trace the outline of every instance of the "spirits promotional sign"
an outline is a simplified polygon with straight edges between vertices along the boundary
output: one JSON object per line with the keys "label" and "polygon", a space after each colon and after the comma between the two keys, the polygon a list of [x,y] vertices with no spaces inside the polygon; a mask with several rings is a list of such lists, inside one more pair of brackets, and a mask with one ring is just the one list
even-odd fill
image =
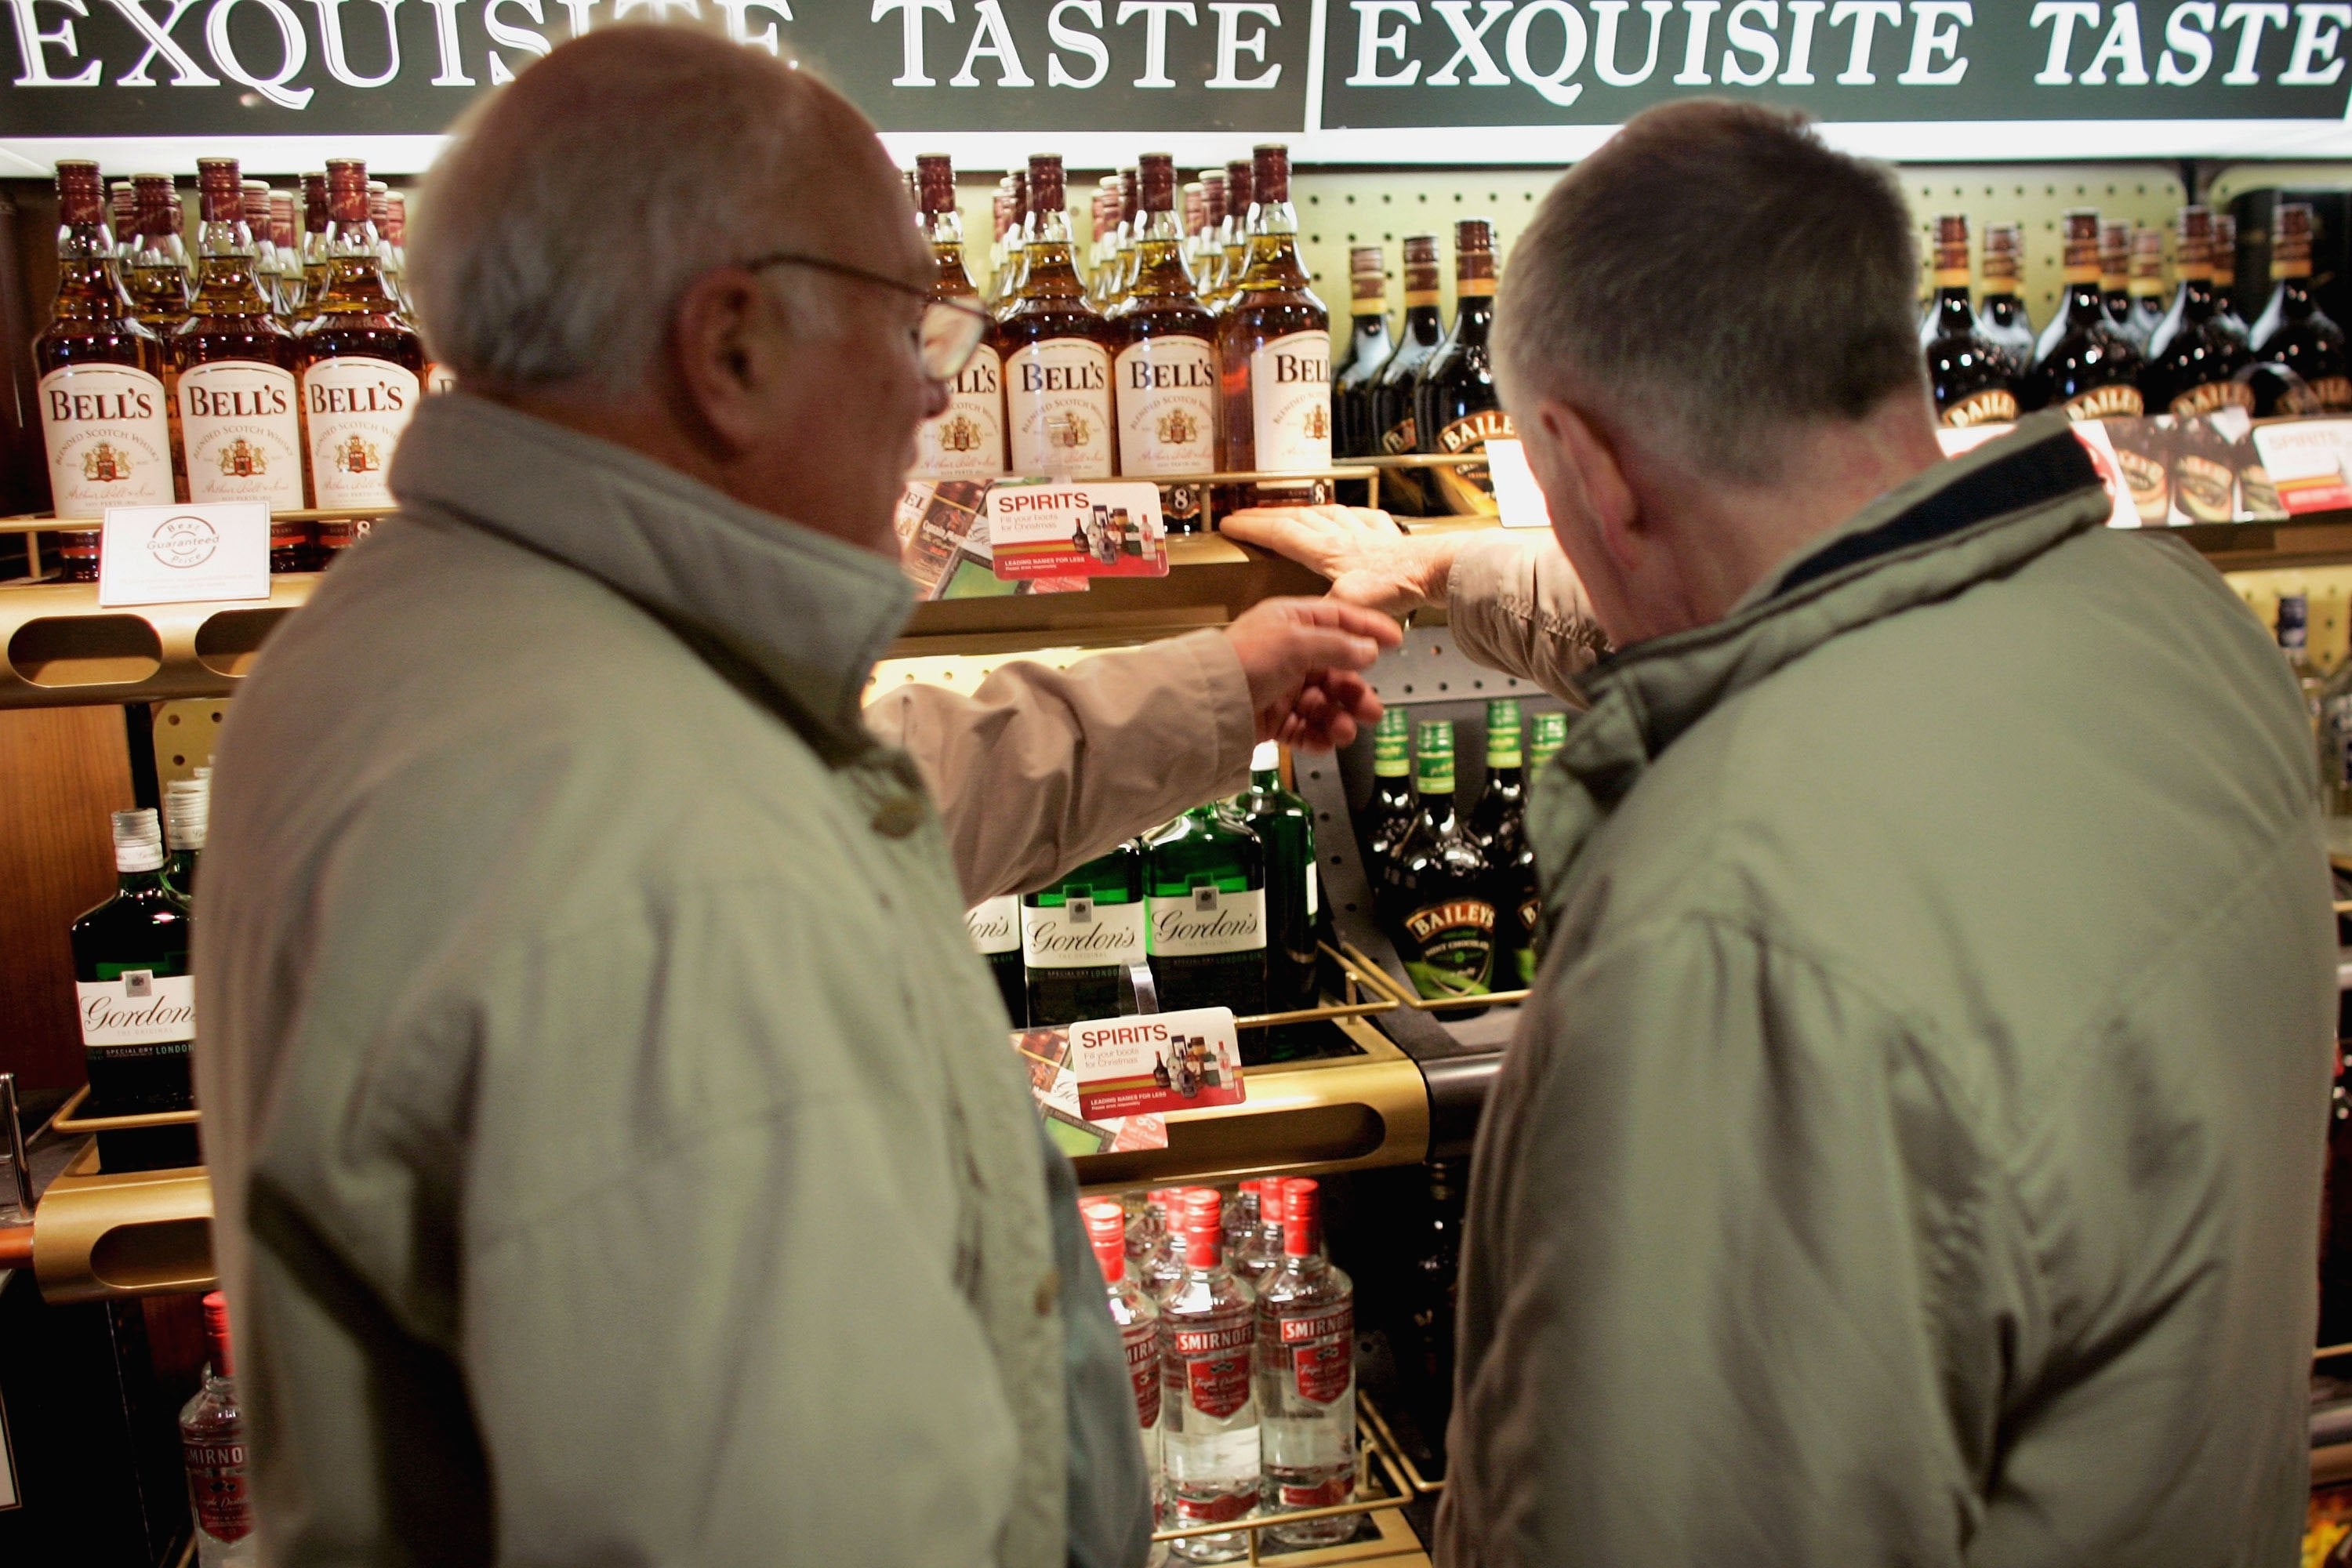
{"label": "spirits promotional sign", "polygon": [[331,143],[394,174],[421,169],[456,113],[564,38],[640,16],[688,16],[837,82],[905,155],[934,144],[980,167],[1005,167],[1033,147],[1053,147],[1081,166],[1127,161],[1149,142],[1191,163],[1226,156],[1245,140],[1288,140],[1297,163],[1551,163],[1582,154],[1632,112],[1679,96],[1730,95],[1803,107],[1858,151],[1919,160],[2050,156],[2342,155],[2351,152],[2352,4],[2346,0],[0,0],[9,17],[0,115],[0,167],[32,175],[70,151],[187,168],[198,150],[232,147],[262,173],[313,166]]}
{"label": "spirits promotional sign", "polygon": [[1068,1032],[1080,1109],[1087,1117],[1125,1116],[1239,1104],[1245,1099],[1234,1016],[1228,1008],[1215,1007],[1087,1021],[1070,1025]]}

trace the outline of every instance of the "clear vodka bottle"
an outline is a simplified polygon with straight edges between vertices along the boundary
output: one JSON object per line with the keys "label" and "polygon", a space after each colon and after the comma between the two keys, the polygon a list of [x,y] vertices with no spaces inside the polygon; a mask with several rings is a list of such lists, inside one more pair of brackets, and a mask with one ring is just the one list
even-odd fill
{"label": "clear vodka bottle", "polygon": [[232,1379],[233,1366],[225,1296],[216,1290],[205,1296],[203,1303],[211,1355],[199,1393],[181,1410],[179,1424],[200,1568],[240,1568],[259,1562],[247,1484],[247,1448],[241,1412]]}
{"label": "clear vodka bottle", "polygon": [[1257,1222],[1242,1243],[1234,1262],[1235,1270],[1255,1289],[1262,1289],[1268,1278],[1281,1268],[1284,1255],[1285,1219],[1283,1192],[1286,1184],[1282,1178],[1265,1178],[1260,1184]]}
{"label": "clear vodka bottle", "polygon": [[[1356,1479],[1353,1286],[1346,1274],[1329,1264],[1321,1248],[1318,1183],[1301,1179],[1280,1184],[1285,1219],[1283,1261],[1267,1279],[1257,1303],[1256,1395],[1264,1417],[1264,1502],[1271,1512],[1295,1511],[1339,1505],[1352,1495]],[[1348,1539],[1358,1526],[1357,1517],[1344,1515],[1272,1527],[1269,1533],[1285,1545],[1326,1545]]]}
{"label": "clear vodka bottle", "polygon": [[1161,1200],[1165,1221],[1152,1254],[1139,1264],[1137,1273],[1139,1284],[1162,1305],[1181,1281],[1184,1271],[1184,1243],[1181,1232],[1181,1218],[1187,1195],[1198,1189],[1164,1189],[1154,1195]]}
{"label": "clear vodka bottle", "polygon": [[1162,1388],[1158,1352],[1159,1308],[1152,1297],[1127,1274],[1124,1207],[1114,1200],[1092,1200],[1081,1205],[1086,1231],[1106,1281],[1110,1315],[1119,1330],[1136,1402],[1148,1473],[1153,1477],[1156,1498],[1160,1467],[1160,1436]]}
{"label": "clear vodka bottle", "polygon": [[[1184,1277],[1161,1305],[1160,1344],[1163,1376],[1162,1441],[1172,1525],[1179,1529],[1238,1521],[1250,1511],[1260,1491],[1259,1412],[1254,1387],[1253,1355],[1258,1322],[1255,1293],[1223,1262],[1220,1199],[1213,1190],[1189,1192],[1179,1212],[1186,1250]],[[1182,1537],[1171,1543],[1174,1555],[1189,1563],[1213,1563],[1237,1560],[1248,1551],[1246,1531],[1233,1531]]]}

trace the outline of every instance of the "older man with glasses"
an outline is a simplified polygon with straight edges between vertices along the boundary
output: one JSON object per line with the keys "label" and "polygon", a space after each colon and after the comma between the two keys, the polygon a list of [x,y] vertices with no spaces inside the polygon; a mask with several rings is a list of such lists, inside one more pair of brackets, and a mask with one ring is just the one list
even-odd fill
{"label": "older man with glasses", "polygon": [[273,1562],[1104,1565],[1141,1561],[1149,1516],[1130,1388],[1076,1216],[1070,1167],[1045,1141],[962,909],[1028,885],[1244,778],[1254,741],[1344,742],[1378,710],[1357,674],[1397,633],[1372,612],[1318,602],[1263,605],[1229,627],[1053,671],[1008,668],[971,698],[910,689],[860,712],[870,668],[908,613],[891,520],[919,421],[939,410],[981,322],[922,297],[928,260],[872,128],[834,91],[759,52],[685,28],[625,26],[562,46],[465,122],[428,182],[408,256],[426,334],[466,390],[428,399],[404,438],[392,479],[402,506],[264,653],[222,736],[200,952],[207,1034],[199,1064],[221,1273],[236,1313],[263,1552]]}

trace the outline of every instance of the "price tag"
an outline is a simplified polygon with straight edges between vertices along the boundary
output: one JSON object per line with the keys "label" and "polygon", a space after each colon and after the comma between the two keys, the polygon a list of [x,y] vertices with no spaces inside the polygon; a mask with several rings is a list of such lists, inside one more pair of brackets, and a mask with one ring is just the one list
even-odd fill
{"label": "price tag", "polygon": [[1547,502],[1527,458],[1522,442],[1515,438],[1489,440],[1485,448],[1502,528],[1550,528]]}
{"label": "price tag", "polygon": [[104,515],[98,603],[110,607],[211,601],[267,599],[269,595],[269,510],[257,501],[194,505],[109,508]]}
{"label": "price tag", "polygon": [[1007,581],[1076,576],[1166,576],[1169,555],[1158,485],[1145,481],[1041,481],[996,483],[989,491],[985,521],[994,575]]}
{"label": "price tag", "polygon": [[2352,507],[2352,419],[2304,419],[2256,427],[2252,440],[2283,507],[2290,516]]}
{"label": "price tag", "polygon": [[1230,1009],[1218,1007],[1083,1021],[1069,1026],[1070,1062],[1075,1072],[1080,1111],[1087,1120],[1239,1104],[1245,1099],[1234,1016]]}

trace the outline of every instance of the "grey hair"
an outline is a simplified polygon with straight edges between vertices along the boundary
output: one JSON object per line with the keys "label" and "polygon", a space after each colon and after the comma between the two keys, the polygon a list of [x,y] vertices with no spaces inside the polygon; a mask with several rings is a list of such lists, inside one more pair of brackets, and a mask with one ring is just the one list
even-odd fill
{"label": "grey hair", "polygon": [[[774,57],[687,24],[618,25],[562,45],[464,115],[424,182],[407,247],[407,270],[422,329],[435,357],[467,384],[512,389],[572,383],[620,395],[643,384],[667,329],[667,307],[698,273],[789,245],[796,206],[815,175],[819,89]],[[780,302],[790,308],[796,280],[770,272]]]}
{"label": "grey hair", "polygon": [[1896,392],[1925,386],[1916,321],[1916,248],[1907,205],[1890,168],[1826,148],[1800,114],[1727,100],[1700,99],[1659,107],[1638,116],[1554,185],[1514,249],[1499,292],[1495,339],[1504,399],[1523,419],[1544,396],[1565,398],[1702,471],[1752,484],[1777,479],[1793,428],[1823,420],[1861,419]]}

